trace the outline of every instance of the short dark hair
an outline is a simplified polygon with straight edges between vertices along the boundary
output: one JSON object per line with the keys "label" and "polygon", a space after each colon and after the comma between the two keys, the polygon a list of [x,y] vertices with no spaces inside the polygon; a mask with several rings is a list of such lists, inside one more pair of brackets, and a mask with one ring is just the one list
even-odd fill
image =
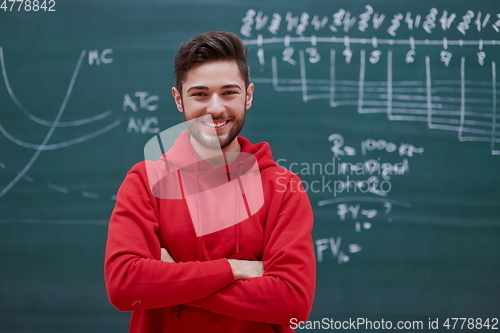
{"label": "short dark hair", "polygon": [[213,31],[200,34],[181,44],[177,53],[174,59],[174,67],[176,78],[176,87],[182,95],[182,82],[185,81],[188,72],[196,65],[208,62],[216,61],[233,60],[237,63],[241,76],[245,83],[246,88],[249,84],[249,70],[247,60],[248,47],[244,45],[242,40],[235,33],[224,31]]}

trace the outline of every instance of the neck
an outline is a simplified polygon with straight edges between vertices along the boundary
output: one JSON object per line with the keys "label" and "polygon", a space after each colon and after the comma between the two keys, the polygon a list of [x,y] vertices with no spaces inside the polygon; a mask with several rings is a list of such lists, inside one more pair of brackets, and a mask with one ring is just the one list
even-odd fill
{"label": "neck", "polygon": [[239,143],[237,137],[227,146],[221,149],[212,150],[205,147],[198,142],[190,135],[190,141],[191,145],[195,151],[201,158],[209,163],[213,168],[217,168],[222,166],[228,164],[232,163],[236,158],[238,154],[225,154],[228,153],[236,153],[241,151],[241,147]]}

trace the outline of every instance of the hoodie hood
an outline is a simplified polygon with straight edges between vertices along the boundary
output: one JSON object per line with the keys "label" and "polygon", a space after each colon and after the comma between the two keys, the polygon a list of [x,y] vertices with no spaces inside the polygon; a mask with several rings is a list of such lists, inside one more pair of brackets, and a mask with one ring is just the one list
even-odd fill
{"label": "hoodie hood", "polygon": [[[190,135],[188,131],[184,131],[178,137],[171,148],[157,161],[146,161],[146,166],[149,184],[152,194],[160,199],[182,199],[186,200],[193,225],[198,237],[212,233],[235,225],[249,218],[261,208],[264,202],[263,188],[260,170],[276,165],[272,158],[272,154],[269,146],[266,142],[254,145],[248,140],[242,137],[238,137],[242,152],[225,154],[236,154],[233,162],[214,169],[206,160],[201,159],[190,144]],[[220,209],[222,202],[224,209]],[[240,238],[236,233],[236,239]]]}

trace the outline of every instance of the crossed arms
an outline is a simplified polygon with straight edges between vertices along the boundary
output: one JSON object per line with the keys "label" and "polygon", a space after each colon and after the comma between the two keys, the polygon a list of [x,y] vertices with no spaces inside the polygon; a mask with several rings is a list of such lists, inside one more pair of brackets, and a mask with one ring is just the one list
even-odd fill
{"label": "crossed arms", "polygon": [[[136,166],[129,173],[118,193],[117,203],[110,221],[106,252],[105,275],[107,291],[112,304],[122,311],[144,310],[184,304],[231,317],[246,320],[277,324],[289,324],[291,318],[306,320],[311,309],[315,284],[315,262],[311,239],[312,213],[308,200],[304,193],[284,193],[281,197],[273,196],[273,202],[269,203],[268,220],[267,242],[263,251],[262,261],[254,261],[224,258],[204,261],[175,262],[166,249],[162,249],[158,236],[159,224],[157,217],[158,201],[149,191],[144,169]],[[290,173],[289,178],[297,177]]]}

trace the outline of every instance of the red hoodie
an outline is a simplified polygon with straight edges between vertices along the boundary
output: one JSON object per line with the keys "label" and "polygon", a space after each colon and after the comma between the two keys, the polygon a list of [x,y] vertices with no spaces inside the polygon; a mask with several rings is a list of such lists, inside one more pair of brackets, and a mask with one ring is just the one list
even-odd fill
{"label": "red hoodie", "polygon": [[[253,144],[243,137],[238,137],[242,152],[252,154],[258,161],[264,198],[255,214],[247,207],[248,216],[240,222],[224,228],[200,233],[186,199],[187,184],[181,184],[180,198],[176,199],[162,199],[151,185],[145,162],[138,163],[129,171],[118,192],[116,205],[110,218],[105,260],[105,280],[110,302],[121,311],[133,311],[130,324],[130,333],[207,332],[294,332],[290,327],[291,321],[306,320],[312,307],[315,285],[315,261],[311,236],[313,218],[310,203],[297,175],[275,165],[268,143]],[[202,180],[204,170],[210,170],[207,162],[199,159],[190,144],[188,132],[184,132],[165,156],[170,165],[184,175],[195,172]],[[228,259],[262,260],[265,268],[263,277],[235,281]],[[160,261],[160,250],[163,246],[177,262],[169,263]],[[218,202],[220,212],[225,212],[225,202]],[[190,164],[191,168],[177,166]]]}

